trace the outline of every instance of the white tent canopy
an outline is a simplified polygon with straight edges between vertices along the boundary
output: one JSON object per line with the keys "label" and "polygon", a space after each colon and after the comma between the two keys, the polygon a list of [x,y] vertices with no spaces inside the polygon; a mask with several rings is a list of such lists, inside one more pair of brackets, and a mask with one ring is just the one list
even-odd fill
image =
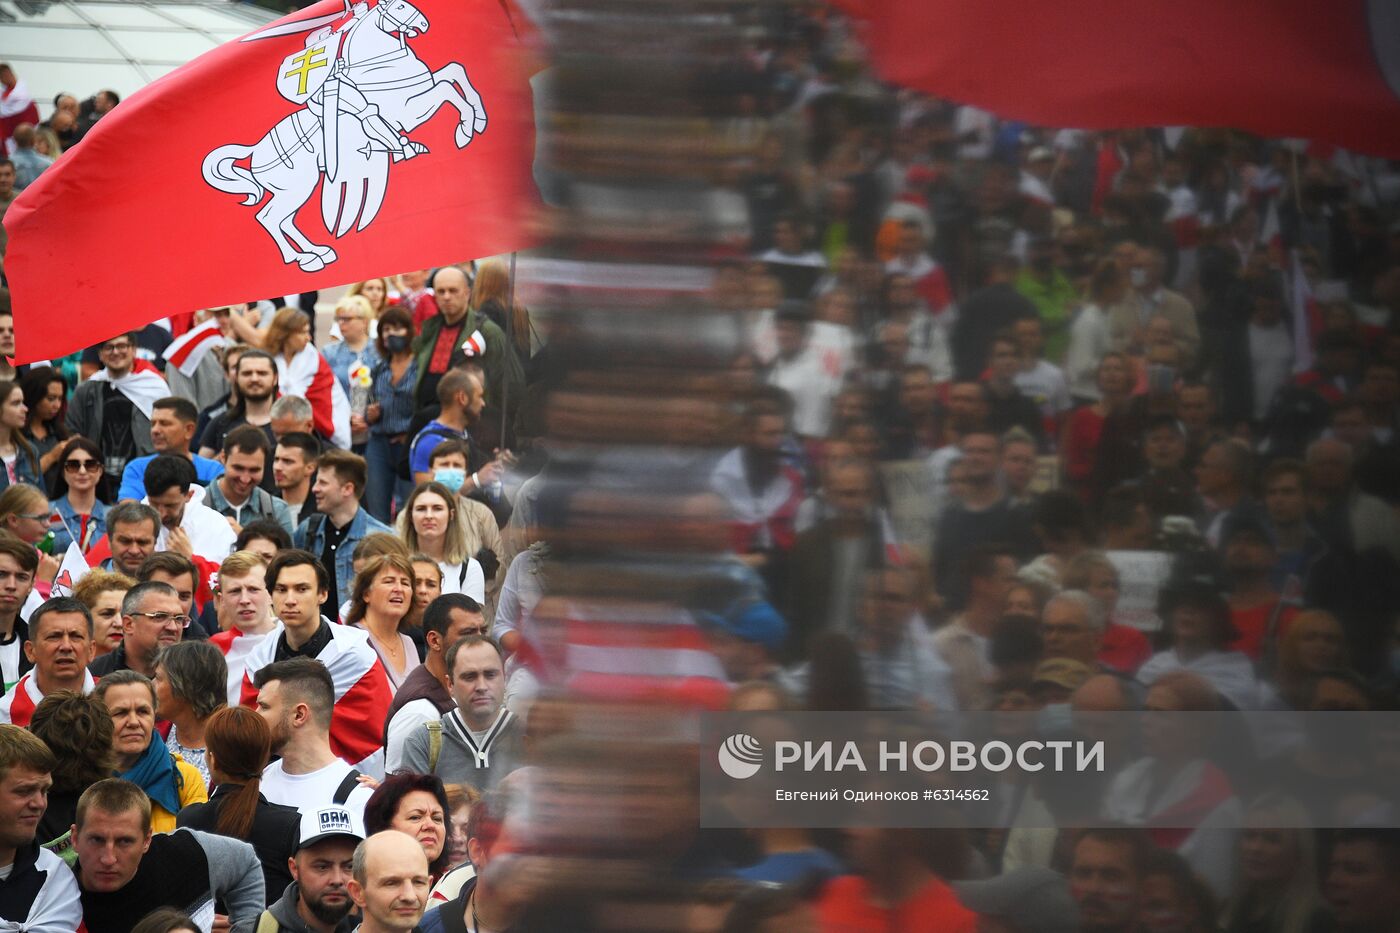
{"label": "white tent canopy", "polygon": [[229,0],[0,0],[0,60],[11,64],[39,106],[42,118],[50,116],[54,96],[64,91],[82,100],[103,89],[111,89],[124,97],[201,54],[271,21],[277,15],[266,9]]}

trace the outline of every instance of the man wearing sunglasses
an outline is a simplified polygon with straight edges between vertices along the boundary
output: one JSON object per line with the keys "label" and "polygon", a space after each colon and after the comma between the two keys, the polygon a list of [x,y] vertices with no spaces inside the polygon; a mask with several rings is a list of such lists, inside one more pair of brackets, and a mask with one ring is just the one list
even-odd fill
{"label": "man wearing sunglasses", "polygon": [[95,680],[115,670],[131,669],[150,677],[154,676],[154,659],[159,649],[180,642],[191,620],[186,613],[174,588],[165,583],[150,581],[138,585],[126,593],[122,607],[124,638],[116,649],[98,658],[88,666]]}
{"label": "man wearing sunglasses", "polygon": [[98,346],[99,357],[104,367],[77,388],[70,401],[65,423],[69,432],[83,436],[97,443],[105,455],[104,471],[116,484],[120,481],[127,462],[135,457],[155,452],[151,440],[151,418],[155,402],[170,395],[168,386],[150,364],[143,362],[138,367],[136,334],[130,333],[112,337]]}

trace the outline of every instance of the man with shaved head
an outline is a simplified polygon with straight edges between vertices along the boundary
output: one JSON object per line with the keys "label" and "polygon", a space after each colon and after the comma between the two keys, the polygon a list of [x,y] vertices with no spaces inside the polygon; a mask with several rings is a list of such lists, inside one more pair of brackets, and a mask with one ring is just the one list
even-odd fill
{"label": "man with shaved head", "polygon": [[396,830],[387,830],[371,836],[358,845],[353,855],[352,877],[347,890],[364,917],[356,933],[405,933],[416,930],[426,908],[431,881],[427,859],[421,845],[415,838]]}
{"label": "man with shaved head", "polygon": [[522,399],[524,384],[523,368],[500,327],[480,312],[469,307],[471,286],[467,276],[458,266],[447,266],[438,270],[432,280],[438,313],[425,321],[414,345],[418,376],[415,399],[421,409],[437,404],[437,384],[449,368],[454,352],[460,348],[486,371],[486,400],[495,407],[516,402]]}

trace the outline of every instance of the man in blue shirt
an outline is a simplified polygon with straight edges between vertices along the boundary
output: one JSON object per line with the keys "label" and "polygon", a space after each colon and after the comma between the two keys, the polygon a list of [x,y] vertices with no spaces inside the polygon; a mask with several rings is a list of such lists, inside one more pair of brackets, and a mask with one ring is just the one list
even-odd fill
{"label": "man in blue shirt", "polygon": [[147,467],[157,455],[172,454],[190,459],[194,466],[198,481],[205,486],[224,473],[224,466],[219,461],[198,456],[190,451],[199,412],[192,402],[182,397],[167,397],[154,402],[151,418],[151,443],[157,453],[136,458],[128,462],[123,472],[118,498],[140,501],[145,495],[144,478]]}
{"label": "man in blue shirt", "polygon": [[479,376],[461,369],[451,369],[438,382],[437,392],[441,408],[437,417],[422,428],[412,440],[409,456],[410,471],[416,485],[432,479],[431,452],[438,444],[447,439],[469,439],[469,428],[477,421],[485,405],[484,388]]}

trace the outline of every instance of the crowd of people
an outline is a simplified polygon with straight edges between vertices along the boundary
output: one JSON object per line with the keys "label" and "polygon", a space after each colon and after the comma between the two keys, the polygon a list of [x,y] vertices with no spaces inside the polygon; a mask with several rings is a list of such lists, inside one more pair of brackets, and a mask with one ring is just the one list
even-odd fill
{"label": "crowd of people", "polygon": [[[15,308],[0,304],[0,923],[37,931],[623,930],[1391,933],[1400,917],[1400,847],[1393,747],[1161,730],[1112,758],[1104,779],[1006,785],[995,825],[915,829],[701,831],[695,780],[714,752],[658,739],[657,710],[1021,712],[1051,732],[1087,712],[1260,713],[1395,712],[1400,691],[1400,168],[1343,150],[1200,128],[1095,132],[1034,127],[875,82],[851,22],[822,6],[776,5],[723,88],[739,104],[723,123],[710,190],[744,235],[715,259],[695,300],[739,336],[709,368],[608,381],[570,316],[527,311],[503,262],[464,263],[364,280],[333,302],[312,294],[173,315],[47,364],[12,364]],[[0,211],[118,101],[103,91],[86,110],[69,94],[13,125],[0,167]],[[685,596],[646,587],[681,564],[699,580]],[[695,390],[666,417],[628,399]],[[638,463],[690,478],[681,490],[636,480]],[[580,470],[577,448],[612,443],[616,459]],[[670,446],[663,456],[636,438],[652,427]]]}

